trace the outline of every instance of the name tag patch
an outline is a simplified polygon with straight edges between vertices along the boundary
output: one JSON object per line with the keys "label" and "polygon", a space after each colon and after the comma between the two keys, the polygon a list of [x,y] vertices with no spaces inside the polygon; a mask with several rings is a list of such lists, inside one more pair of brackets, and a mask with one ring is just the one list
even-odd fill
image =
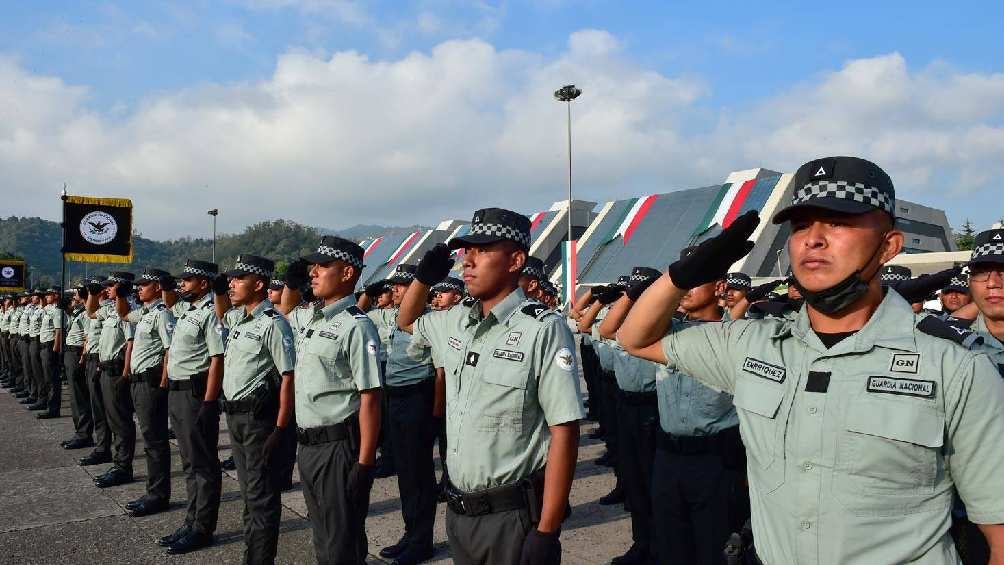
{"label": "name tag patch", "polygon": [[493,353],[493,357],[501,359],[505,359],[511,361],[522,362],[524,359],[524,354],[523,352],[507,350],[503,349],[495,349]]}
{"label": "name tag patch", "polygon": [[912,353],[896,353],[898,354],[893,354],[890,367],[890,371],[896,372],[911,373],[915,374],[918,373],[920,354]]}
{"label": "name tag patch", "polygon": [[755,359],[747,356],[742,367],[743,370],[755,375],[775,382],[782,383],[786,377],[786,372],[784,368]]}
{"label": "name tag patch", "polygon": [[245,332],[244,335],[248,338],[257,341],[261,341],[263,336],[259,335]]}
{"label": "name tag patch", "polygon": [[935,383],[932,381],[887,377],[883,376],[872,376],[868,378],[867,388],[868,392],[913,396],[927,398],[933,397],[935,392]]}
{"label": "name tag patch", "polygon": [[319,331],[318,334],[321,337],[332,340],[337,339],[337,335],[333,333],[325,331]]}
{"label": "name tag patch", "polygon": [[462,350],[463,345],[460,339],[452,336],[448,338],[448,342],[451,347],[457,350]]}

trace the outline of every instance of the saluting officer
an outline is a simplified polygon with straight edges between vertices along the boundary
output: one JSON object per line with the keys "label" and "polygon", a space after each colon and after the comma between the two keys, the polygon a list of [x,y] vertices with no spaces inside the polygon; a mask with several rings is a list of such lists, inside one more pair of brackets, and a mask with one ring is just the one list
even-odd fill
{"label": "saluting officer", "polygon": [[398,325],[429,343],[445,368],[449,480],[447,530],[455,563],[512,564],[524,559],[534,563],[557,563],[560,559],[559,529],[568,509],[568,495],[578,451],[579,420],[584,418],[571,333],[561,317],[530,298],[517,286],[530,246],[530,221],[524,216],[504,209],[490,208],[475,212],[469,235],[450,240],[449,248],[464,248],[463,275],[470,298],[461,306],[445,311],[424,313],[429,287],[446,277],[454,262],[446,245],[437,245],[424,256],[399,310]]}
{"label": "saluting officer", "polygon": [[87,290],[81,287],[72,291],[72,302],[65,315],[66,335],[62,358],[70,399],[70,404],[75,433],[73,437],[61,445],[66,449],[79,449],[93,446],[94,423],[91,410],[89,380],[85,371],[85,358],[83,350],[88,326],[90,321],[86,314],[84,303]]}
{"label": "saluting officer", "polygon": [[972,299],[967,276],[960,273],[952,277],[947,285],[941,289],[939,299],[944,313],[951,314],[971,303]]}
{"label": "saluting officer", "polygon": [[433,310],[447,310],[459,304],[463,299],[465,292],[463,281],[454,277],[448,277],[431,288],[432,295],[431,306]]}
{"label": "saluting officer", "polygon": [[45,314],[45,307],[44,300],[45,292],[37,287],[32,293],[31,299],[34,306],[28,317],[28,330],[27,334],[29,338],[28,355],[32,368],[32,372],[35,382],[35,403],[28,406],[29,410],[35,411],[48,410],[48,397],[50,389],[50,383],[42,364],[42,349],[40,339],[43,318]]}
{"label": "saluting officer", "polygon": [[34,374],[34,365],[31,360],[30,351],[31,338],[29,337],[30,319],[36,307],[31,292],[25,291],[22,297],[21,314],[18,321],[17,330],[20,337],[18,351],[21,363],[26,394],[19,402],[24,405],[31,406],[37,403],[37,381]]}
{"label": "saluting officer", "polygon": [[171,426],[177,438],[186,483],[187,509],[184,524],[173,533],[158,539],[157,544],[168,548],[167,554],[183,554],[211,545],[217,524],[221,492],[222,473],[218,457],[219,423],[219,398],[223,377],[223,354],[222,327],[215,315],[211,282],[219,275],[216,263],[188,259],[180,276],[176,297],[180,299],[170,308],[176,320],[167,355],[168,409]]}
{"label": "saluting officer", "polygon": [[237,256],[234,268],[228,272],[230,301],[234,306],[221,321],[228,334],[225,346],[223,382],[223,407],[226,414],[232,449],[245,506],[245,544],[244,561],[250,565],[274,563],[281,515],[280,483],[273,455],[281,440],[283,430],[291,424],[293,401],[293,371],[296,360],[293,335],[288,322],[265,297],[274,266],[271,260],[258,256],[243,254]]}
{"label": "saluting officer", "polygon": [[718,236],[703,243],[692,255],[675,263],[637,302],[618,335],[629,352],[667,365],[712,387],[733,394],[747,455],[755,548],[763,563],[959,563],[948,529],[953,494],[957,492],[994,548],[1004,545],[1004,477],[999,471],[1004,462],[1004,384],[985,354],[965,347],[973,341],[930,316],[917,317],[898,293],[884,292],[877,277],[881,266],[901,251],[904,237],[894,226],[895,197],[891,179],[875,164],[858,158],[836,157],[807,162],[794,174],[792,204],[775,215],[774,222],[790,221],[789,251],[796,284],[806,303],[795,319],[743,320],[721,324],[673,325],[672,313],[686,291],[717,278],[754,246],[748,239],[758,222],[755,211],[743,215]]}
{"label": "saluting officer", "polygon": [[5,388],[10,388],[12,381],[11,362],[8,347],[8,339],[9,319],[13,309],[11,305],[11,300],[9,295],[4,295],[0,297],[0,384]]}
{"label": "saluting officer", "polygon": [[132,516],[138,517],[156,513],[168,508],[171,493],[170,474],[171,461],[168,433],[168,379],[164,361],[175,327],[175,319],[162,299],[161,278],[171,276],[166,271],[147,268],[137,281],[137,295],[140,305],[134,308],[121,291],[129,287],[123,283],[117,288],[116,311],[119,317],[135,325],[135,334],[130,360],[131,397],[143,439],[147,465],[146,494],[124,506]]}
{"label": "saluting officer", "polygon": [[44,375],[44,400],[46,404],[46,411],[36,415],[40,419],[59,418],[62,395],[62,385],[59,368],[59,358],[62,351],[63,341],[63,311],[59,305],[60,289],[50,288],[45,291],[44,299],[45,305],[42,310],[41,325],[39,333],[39,356]]}
{"label": "saluting officer", "polygon": [[519,279],[519,286],[528,297],[543,302],[541,298],[543,294],[541,283],[545,278],[544,265],[543,260],[527,254],[526,263]]}
{"label": "saluting officer", "polygon": [[323,307],[314,310],[313,316],[300,337],[295,386],[297,435],[300,446],[298,460],[304,496],[313,526],[313,541],[317,563],[322,564],[364,564],[369,549],[364,526],[374,474],[376,444],[380,429],[382,371],[379,359],[380,342],[374,324],[357,305],[353,291],[363,268],[363,249],[356,243],[335,236],[324,236],[315,252],[304,259],[313,265],[310,271],[312,293],[323,302]]}
{"label": "saluting officer", "polygon": [[133,417],[134,412],[128,376],[130,352],[134,326],[120,317],[116,308],[116,300],[118,296],[128,297],[135,276],[129,272],[112,272],[104,283],[106,301],[99,309],[97,289],[91,289],[86,306],[88,316],[100,322],[101,330],[98,356],[103,404],[111,436],[112,467],[105,473],[95,478],[96,484],[100,489],[132,482],[136,432]]}
{"label": "saluting officer", "polygon": [[101,309],[110,302],[104,296],[101,279],[94,278],[87,281],[81,294],[85,304],[84,314],[86,327],[84,355],[84,372],[90,399],[90,409],[94,427],[95,446],[91,453],[79,460],[79,464],[83,466],[96,465],[112,461],[111,450],[112,433],[109,423],[101,386],[101,374],[99,355],[102,329],[102,321],[89,316],[86,305],[92,295],[100,302]]}

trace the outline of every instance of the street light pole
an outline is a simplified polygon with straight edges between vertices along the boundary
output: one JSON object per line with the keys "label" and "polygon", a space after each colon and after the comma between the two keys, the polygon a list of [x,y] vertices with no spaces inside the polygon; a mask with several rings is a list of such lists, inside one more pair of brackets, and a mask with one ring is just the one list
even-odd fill
{"label": "street light pole", "polygon": [[206,212],[213,217],[212,244],[212,262],[216,264],[216,244],[217,222],[217,218],[219,210],[214,208]]}
{"label": "street light pole", "polygon": [[571,113],[570,115],[571,102],[581,95],[582,91],[573,85],[566,85],[554,92],[555,99],[561,102],[565,102],[567,111],[567,143],[568,165],[568,226],[568,240],[570,243],[573,239],[572,228],[572,157],[571,132]]}

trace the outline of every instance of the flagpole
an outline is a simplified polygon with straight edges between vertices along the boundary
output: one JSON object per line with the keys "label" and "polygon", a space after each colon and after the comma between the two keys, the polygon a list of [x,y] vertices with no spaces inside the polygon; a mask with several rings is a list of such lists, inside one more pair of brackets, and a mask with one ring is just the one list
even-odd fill
{"label": "flagpole", "polygon": [[65,292],[66,282],[66,260],[65,255],[66,233],[66,218],[65,201],[67,200],[66,183],[64,183],[61,195],[61,209],[62,207],[61,215],[62,219],[61,224],[62,231],[61,254],[61,278],[59,287],[60,295],[59,304],[62,304],[63,293]]}

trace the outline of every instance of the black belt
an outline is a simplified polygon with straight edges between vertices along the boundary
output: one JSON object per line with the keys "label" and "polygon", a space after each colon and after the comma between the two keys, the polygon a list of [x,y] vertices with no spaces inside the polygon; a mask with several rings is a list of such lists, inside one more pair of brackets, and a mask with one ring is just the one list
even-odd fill
{"label": "black belt", "polygon": [[650,405],[657,405],[657,397],[655,392],[634,392],[619,390],[620,397],[623,402],[629,405],[637,406]]}
{"label": "black belt", "polygon": [[478,516],[525,508],[530,505],[529,497],[537,498],[536,491],[543,491],[544,470],[540,470],[529,477],[513,483],[490,489],[468,493],[460,491],[448,479],[446,489],[447,504],[455,514],[467,516]]}
{"label": "black belt", "polygon": [[669,434],[661,430],[657,431],[656,440],[658,448],[669,453],[681,455],[720,454],[726,453],[727,450],[735,448],[740,439],[738,426],[733,426],[715,434],[704,436],[680,436]]}
{"label": "black belt", "polygon": [[410,385],[398,386],[385,386],[383,389],[384,394],[389,397],[400,397],[409,396],[420,393],[426,392],[431,389],[433,381],[432,379],[424,379],[424,380]]}
{"label": "black belt", "polygon": [[297,442],[303,445],[315,445],[319,444],[345,440],[350,438],[350,431],[349,426],[344,422],[326,426],[307,428],[296,428]]}
{"label": "black belt", "polygon": [[225,400],[221,401],[221,407],[224,413],[231,414],[251,413],[255,407],[255,399],[242,399],[244,400],[229,401]]}
{"label": "black belt", "polygon": [[82,351],[83,347],[81,346],[71,345],[67,345],[66,347],[65,345],[65,350],[73,352],[77,352]]}
{"label": "black belt", "polygon": [[169,380],[168,387],[170,391],[184,391],[191,390],[192,384],[190,380]]}

